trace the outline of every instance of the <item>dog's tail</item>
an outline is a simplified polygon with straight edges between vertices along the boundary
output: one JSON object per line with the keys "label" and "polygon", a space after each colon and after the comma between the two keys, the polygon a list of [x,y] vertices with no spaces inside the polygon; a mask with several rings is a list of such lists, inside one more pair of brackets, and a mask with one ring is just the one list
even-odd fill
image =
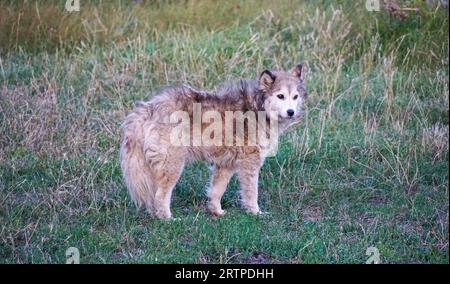
{"label": "dog's tail", "polygon": [[137,105],[135,109],[127,116],[122,127],[122,139],[120,149],[120,162],[123,175],[125,182],[132,200],[138,207],[145,206],[149,213],[153,215],[154,213],[154,198],[156,189],[152,181],[152,173],[150,165],[146,160],[143,150],[142,142],[144,137],[143,129],[144,119],[148,114],[148,104],[142,103]]}

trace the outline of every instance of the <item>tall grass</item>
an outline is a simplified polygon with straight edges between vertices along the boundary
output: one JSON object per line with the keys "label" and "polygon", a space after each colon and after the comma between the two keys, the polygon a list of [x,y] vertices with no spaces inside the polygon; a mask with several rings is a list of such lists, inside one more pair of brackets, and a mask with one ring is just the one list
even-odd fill
{"label": "tall grass", "polygon": [[[412,2],[420,7],[419,13],[408,12],[407,19],[398,19],[385,11],[367,12],[363,2],[335,1],[169,1],[81,1],[81,12],[64,12],[64,1],[2,1],[0,7],[0,262],[64,262],[64,250],[71,246],[79,247],[86,262],[365,262],[365,248],[376,244],[385,262],[448,262],[448,9]],[[244,77],[254,78],[264,68],[289,68],[300,61],[307,64],[306,80],[309,93],[304,123],[283,138],[277,157],[268,160],[261,171],[261,206],[272,214],[267,218],[252,218],[235,209],[237,182],[233,180],[223,202],[230,215],[216,221],[203,214],[204,192],[208,176],[205,165],[197,164],[187,169],[176,190],[173,205],[175,214],[182,217],[178,224],[151,220],[131,207],[120,174],[117,158],[121,122],[136,100],[146,99],[163,85],[184,81],[199,87],[212,88],[225,80]]]}

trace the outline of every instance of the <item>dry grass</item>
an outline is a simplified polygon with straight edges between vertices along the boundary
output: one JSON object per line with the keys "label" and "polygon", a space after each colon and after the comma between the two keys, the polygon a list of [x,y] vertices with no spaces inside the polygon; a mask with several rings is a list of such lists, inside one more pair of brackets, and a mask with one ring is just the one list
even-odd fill
{"label": "dry grass", "polygon": [[[360,5],[352,6],[346,2],[311,4],[295,1],[283,1],[276,5],[269,1],[146,1],[135,4],[99,4],[95,1],[82,1],[82,12],[69,14],[50,1],[19,3],[12,1],[0,3],[0,262],[64,262],[64,250],[71,246],[79,247],[85,262],[364,262],[366,248],[374,244],[380,249],[383,262],[448,262],[448,16],[442,8],[425,10],[401,20],[390,17],[387,13],[370,14]],[[215,221],[203,213],[208,172],[202,163],[188,168],[176,190],[174,208],[181,221],[171,223],[149,220],[144,213],[135,211],[126,194],[117,161],[120,124],[136,100],[144,99],[161,86],[177,82],[188,82],[196,86],[210,88],[226,79],[255,76],[266,67],[289,67],[296,62],[306,62],[309,97],[303,124],[289,132],[282,141],[277,157],[268,160],[261,173],[261,204],[270,217],[252,218],[235,209],[237,182],[233,181],[224,201],[229,216]]]}

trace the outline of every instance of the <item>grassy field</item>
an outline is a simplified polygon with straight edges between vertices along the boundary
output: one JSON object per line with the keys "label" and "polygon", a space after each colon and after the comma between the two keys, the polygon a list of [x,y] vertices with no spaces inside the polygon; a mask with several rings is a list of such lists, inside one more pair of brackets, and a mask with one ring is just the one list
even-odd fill
{"label": "grassy field", "polygon": [[[419,7],[419,12],[408,11],[404,19],[386,11],[368,12],[363,1],[226,1],[81,1],[81,12],[64,12],[64,1],[1,1],[0,6],[0,263],[66,263],[66,248],[77,247],[84,263],[365,263],[367,247],[374,246],[379,250],[382,263],[449,263],[449,125],[449,63],[448,8],[429,7],[421,1],[409,1],[408,7]],[[151,220],[144,211],[135,208],[127,194],[118,162],[120,123],[135,101],[145,99],[162,86],[177,82],[187,82],[197,87],[212,88],[223,80],[245,77],[253,78],[265,68],[289,68],[299,62],[306,62],[306,82],[309,93],[304,124],[283,136],[277,156],[266,160],[260,179],[260,206],[270,214],[257,217],[246,214],[238,207],[238,182],[233,179],[223,199],[223,206],[229,213],[218,220],[205,213],[208,164],[198,163],[187,167],[175,191],[172,206],[175,221]]]}

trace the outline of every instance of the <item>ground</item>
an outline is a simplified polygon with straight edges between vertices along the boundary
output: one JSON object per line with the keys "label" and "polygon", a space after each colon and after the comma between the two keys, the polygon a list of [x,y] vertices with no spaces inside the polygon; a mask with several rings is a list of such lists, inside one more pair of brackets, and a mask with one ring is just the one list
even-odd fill
{"label": "ground", "polygon": [[[80,12],[65,12],[63,1],[2,1],[0,12],[0,263],[65,263],[68,247],[79,248],[81,263],[366,263],[368,247],[377,247],[382,263],[449,263],[448,123],[449,111],[448,86],[448,7],[428,6],[421,1],[397,1],[402,5],[420,8],[418,12],[408,11],[406,19],[385,11],[367,11],[363,2],[337,1],[279,1],[189,1],[110,1],[81,1]],[[206,188],[209,176],[208,164],[196,163],[187,168],[176,188],[172,204],[175,221],[152,220],[143,209],[138,210],[131,202],[122,179],[118,159],[121,121],[136,101],[148,99],[160,86],[185,81],[197,87],[211,88],[225,80],[244,77],[253,78],[265,68],[289,68],[300,62],[305,62],[306,85],[309,92],[303,123],[282,138],[277,156],[266,160],[260,178],[260,206],[267,214],[256,216],[247,215],[238,206],[238,183],[233,179],[223,199],[225,217],[215,218],[206,213]]]}

